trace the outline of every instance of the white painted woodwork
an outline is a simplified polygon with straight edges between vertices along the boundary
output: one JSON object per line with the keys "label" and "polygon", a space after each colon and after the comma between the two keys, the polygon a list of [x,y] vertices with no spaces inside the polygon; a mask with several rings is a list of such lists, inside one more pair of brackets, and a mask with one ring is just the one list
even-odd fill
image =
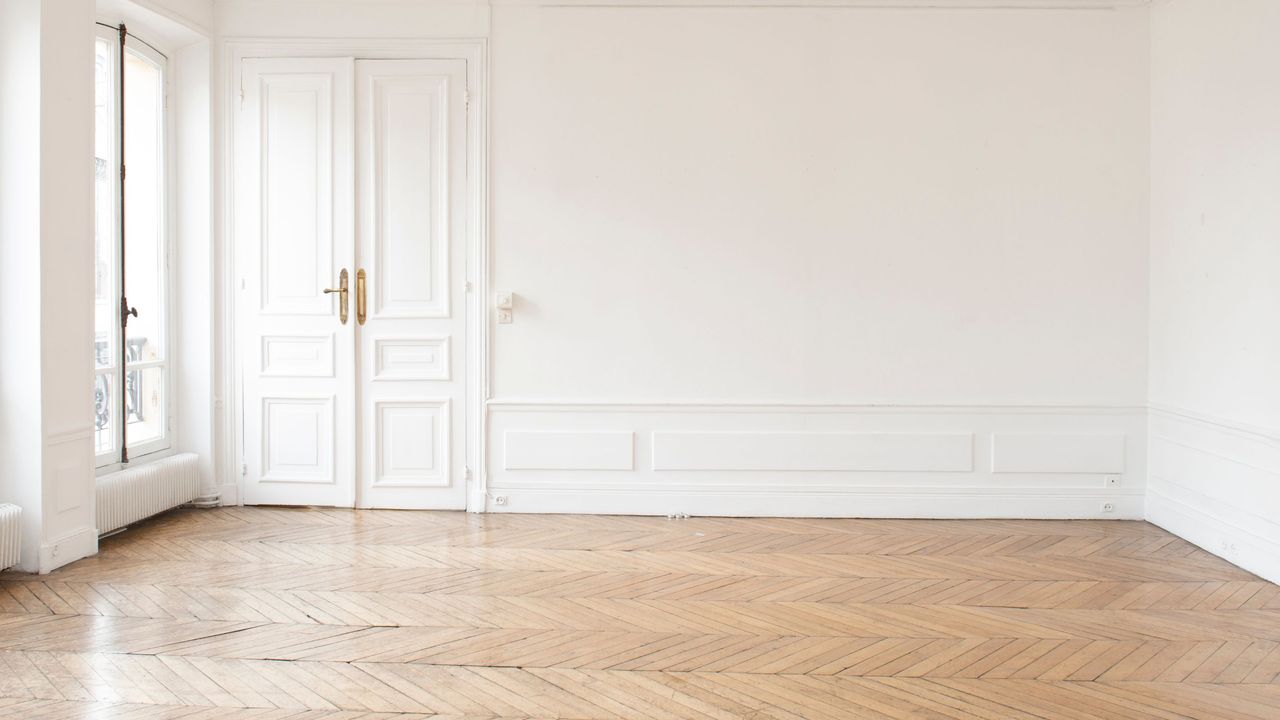
{"label": "white painted woodwork", "polygon": [[459,509],[466,507],[465,436],[465,376],[450,369],[465,366],[460,357],[466,346],[465,258],[466,254],[466,63],[462,60],[360,60],[356,62],[358,263],[368,274],[369,318],[358,330],[361,461],[359,507]]}
{"label": "white painted woodwork", "polygon": [[237,302],[244,392],[244,503],[349,506],[354,502],[356,405],[354,296],[348,325],[339,323],[339,294],[324,294],[324,289],[338,286],[340,270],[348,269],[354,294],[355,256],[354,224],[353,59],[250,59],[243,64],[243,107],[236,115],[236,211],[237,271],[243,285]]}
{"label": "white painted woodwork", "polygon": [[1280,349],[1280,221],[1275,190],[1280,184],[1280,100],[1280,4],[1270,0],[1177,0],[1151,4],[1150,75],[1151,136],[1150,321],[1151,488],[1147,501],[1148,519],[1253,572],[1280,583]]}
{"label": "white painted woodwork", "polygon": [[[492,401],[490,408],[489,510],[505,512],[572,512],[741,516],[1015,518],[1142,518],[1146,472],[1146,409],[1139,407],[1070,407],[896,406],[574,403]],[[1019,433],[1056,438],[1092,434],[1124,440],[1122,471],[1089,473],[1081,464],[1075,472],[996,473],[988,449],[994,436]],[[1023,460],[1051,468],[1062,459],[1061,446],[1048,445],[1044,457],[1025,456]]]}
{"label": "white painted woodwork", "polygon": [[1119,474],[1125,471],[1125,435],[1008,433],[993,436],[991,442],[993,471],[999,473],[1098,473]]}
{"label": "white painted woodwork", "polygon": [[1280,525],[1275,508],[1280,507],[1280,435],[1231,424],[1216,418],[1153,407],[1150,426],[1150,474],[1146,504],[1147,519],[1236,564],[1275,582],[1280,582]]}
{"label": "white painted woodwork", "polygon": [[970,472],[973,468],[973,434],[931,434],[764,432],[744,433],[654,433],[653,465],[655,470],[725,470],[933,472]]}
{"label": "white painted woodwork", "polygon": [[505,433],[503,440],[504,468],[510,470],[631,470],[634,466],[634,432],[531,432],[513,431]]}

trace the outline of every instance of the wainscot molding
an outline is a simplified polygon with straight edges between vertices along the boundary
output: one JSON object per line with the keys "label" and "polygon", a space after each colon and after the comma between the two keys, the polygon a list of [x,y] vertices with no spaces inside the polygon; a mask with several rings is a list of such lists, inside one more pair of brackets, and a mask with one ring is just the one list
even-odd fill
{"label": "wainscot molding", "polygon": [[491,440],[487,500],[490,511],[735,516],[1009,518],[1143,518],[1146,468],[1146,408],[1113,406],[937,406],[746,403],[633,403],[496,400],[487,404]]}
{"label": "wainscot molding", "polygon": [[1280,437],[1267,430],[1187,410],[1160,406],[1152,408],[1150,422],[1150,471],[1146,519],[1227,560],[1272,581],[1280,583],[1280,519],[1275,510],[1280,507]]}

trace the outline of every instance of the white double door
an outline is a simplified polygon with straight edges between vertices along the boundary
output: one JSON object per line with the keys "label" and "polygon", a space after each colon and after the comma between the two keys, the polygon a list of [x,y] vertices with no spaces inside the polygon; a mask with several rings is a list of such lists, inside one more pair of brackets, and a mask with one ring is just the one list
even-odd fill
{"label": "white double door", "polygon": [[348,58],[270,58],[244,60],[240,105],[235,124],[235,222],[238,279],[237,332],[242,382],[243,502],[253,504],[459,509],[465,507],[465,283],[466,65],[464,60],[368,60]]}

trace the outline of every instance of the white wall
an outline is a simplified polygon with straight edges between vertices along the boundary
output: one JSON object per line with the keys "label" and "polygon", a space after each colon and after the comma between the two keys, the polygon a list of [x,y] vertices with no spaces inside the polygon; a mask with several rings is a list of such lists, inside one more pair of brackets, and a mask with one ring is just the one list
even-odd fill
{"label": "white wall", "polygon": [[[573,8],[494,6],[492,36],[493,286],[517,293],[514,324],[495,326],[490,472],[494,509],[783,514],[1103,516],[1108,497],[1123,516],[1141,516],[1144,472],[1147,297],[1148,47],[1146,11],[896,10],[841,8]],[[943,471],[917,468],[920,456],[944,449],[954,433],[968,438],[969,456]],[[1016,451],[996,436],[1025,433],[1039,458],[1018,472],[1002,473]],[[677,434],[698,468],[663,466],[670,432]],[[796,454],[836,452],[827,465],[796,467]],[[1120,459],[1104,471],[1091,460],[1119,442]],[[529,444],[558,448],[528,465]],[[746,445],[757,449],[746,473],[739,455]],[[586,433],[597,427],[634,438]],[[870,404],[906,408],[888,415]]]}
{"label": "white wall", "polygon": [[212,218],[212,56],[210,39],[198,39],[171,52],[169,62],[171,73],[170,108],[174,118],[175,135],[173,139],[175,183],[173,202],[176,234],[173,270],[173,298],[177,315],[175,346],[177,362],[174,405],[178,450],[196,453],[200,459],[201,496],[210,497],[219,492],[214,477],[215,456],[214,431],[214,266],[215,259]]}
{"label": "white wall", "polygon": [[493,33],[494,283],[521,296],[515,324],[496,328],[494,395],[507,399],[837,402],[913,404],[1142,404],[1145,392],[1146,324],[1147,21],[1145,11],[1094,12],[495,7]]}
{"label": "white wall", "polygon": [[1157,4],[1152,12],[1151,378],[1152,417],[1150,519],[1272,580],[1280,580],[1280,283],[1280,209],[1275,188],[1280,187],[1280,42],[1280,4],[1270,0],[1170,0]]}
{"label": "white wall", "polygon": [[[214,25],[223,37],[347,38],[490,37],[493,286],[517,292],[514,325],[495,325],[489,433],[492,509],[741,512],[901,513],[903,507],[964,515],[1141,516],[1145,475],[1148,186],[1148,27],[1145,7],[1108,11],[771,7],[555,7],[526,3],[298,0],[217,0]],[[732,433],[760,443],[753,471],[741,472],[704,433]],[[701,470],[666,468],[663,441],[686,441]],[[829,453],[822,468],[797,466],[793,443]],[[946,463],[921,470],[911,449],[942,453]],[[744,479],[737,500],[726,484],[730,476]],[[549,450],[532,458],[520,453],[545,441]],[[956,455],[956,435],[968,438],[965,456]]]}
{"label": "white wall", "polygon": [[[0,3],[0,98],[0,216],[0,268],[40,268],[40,223],[39,200],[40,152],[38,141],[40,129],[40,74],[30,71],[38,62],[40,42],[40,2],[36,0],[16,0]],[[0,352],[0,457],[8,458],[0,475],[0,501],[23,506],[23,568],[34,568],[42,536],[41,454],[30,449],[42,447],[40,367],[40,315],[33,312],[0,312],[0,338],[4,338],[4,352]],[[22,307],[41,292],[39,272],[8,273],[7,282],[0,282],[0,308]]]}
{"label": "white wall", "polygon": [[284,38],[415,38],[434,37],[471,38],[485,35],[488,31],[490,7],[486,0],[215,0],[215,21],[218,33],[227,38],[275,37]]}
{"label": "white wall", "polygon": [[0,146],[0,212],[4,241],[0,256],[7,278],[0,293],[5,309],[0,327],[6,350],[0,368],[0,451],[7,460],[0,482],[0,499],[24,506],[22,569],[45,572],[96,551],[94,514],[92,437],[93,175],[92,167],[93,47],[93,6],[91,0],[13,0],[2,5],[0,71],[5,91],[0,110],[4,131]]}

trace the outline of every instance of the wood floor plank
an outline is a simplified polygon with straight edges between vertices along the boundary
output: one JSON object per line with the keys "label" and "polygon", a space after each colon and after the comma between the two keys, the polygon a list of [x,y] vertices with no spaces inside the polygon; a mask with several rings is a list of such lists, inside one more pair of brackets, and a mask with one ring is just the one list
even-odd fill
{"label": "wood floor plank", "polygon": [[0,573],[0,717],[279,720],[483,719],[788,720],[831,718],[1047,718],[1280,718],[1280,589],[1147,524],[1129,522],[850,520],[538,516],[284,508],[222,508],[174,511],[101,542],[101,553],[45,576]]}

